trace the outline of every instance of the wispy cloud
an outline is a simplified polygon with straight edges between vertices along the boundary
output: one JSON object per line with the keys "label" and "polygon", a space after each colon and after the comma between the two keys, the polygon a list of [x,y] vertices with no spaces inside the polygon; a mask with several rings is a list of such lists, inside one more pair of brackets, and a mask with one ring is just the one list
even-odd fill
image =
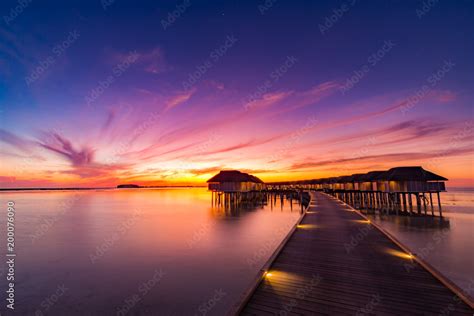
{"label": "wispy cloud", "polygon": [[2,141],[5,143],[9,144],[18,149],[26,153],[30,153],[32,150],[33,145],[34,147],[34,142],[30,141],[29,141],[10,132],[2,129],[0,129],[0,141]]}
{"label": "wispy cloud", "polygon": [[76,167],[89,165],[93,163],[93,161],[95,150],[88,147],[84,147],[80,149],[75,149],[71,142],[63,137],[53,132],[51,135],[52,142],[48,143],[40,141],[39,143],[42,147],[58,154],[70,161],[72,165]]}
{"label": "wispy cloud", "polygon": [[178,94],[170,98],[167,102],[165,107],[164,112],[166,112],[185,102],[189,100],[196,91],[196,87],[187,91],[185,91]]}
{"label": "wispy cloud", "polygon": [[349,163],[364,162],[371,163],[383,161],[385,164],[394,162],[398,163],[413,160],[421,162],[427,159],[436,158],[441,156],[448,157],[468,154],[472,154],[474,152],[474,148],[470,147],[465,147],[461,148],[458,148],[447,151],[439,151],[441,150],[426,152],[415,152],[387,153],[346,158],[342,158],[323,160],[308,160],[292,164],[288,169],[291,170],[296,170],[322,167],[330,165],[336,166],[341,164],[351,162]]}

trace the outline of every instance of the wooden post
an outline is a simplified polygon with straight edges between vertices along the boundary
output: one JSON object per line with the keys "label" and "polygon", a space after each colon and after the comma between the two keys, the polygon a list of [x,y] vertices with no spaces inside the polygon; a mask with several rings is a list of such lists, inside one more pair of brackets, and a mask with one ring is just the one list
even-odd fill
{"label": "wooden post", "polygon": [[427,215],[426,199],[424,191],[423,193],[423,202],[424,210],[424,214]]}
{"label": "wooden post", "polygon": [[385,210],[385,204],[386,204],[385,200],[385,196],[383,192],[377,192],[378,202],[379,200],[378,207],[379,212],[384,212]]}
{"label": "wooden post", "polygon": [[301,212],[302,214],[304,209],[303,204],[303,195],[301,190],[300,193],[300,202],[301,208]]}
{"label": "wooden post", "polygon": [[440,198],[440,193],[438,190],[437,194],[439,207],[439,211],[440,217],[444,216],[442,214],[442,210]]}
{"label": "wooden post", "polygon": [[396,203],[395,194],[393,193],[389,193],[389,197],[391,202],[391,206],[389,212],[393,214],[394,210],[395,212],[396,207]]}
{"label": "wooden post", "polygon": [[419,192],[417,192],[416,194],[416,198],[417,212],[419,216],[421,213],[421,204]]}
{"label": "wooden post", "polygon": [[409,210],[407,210],[407,206],[406,193],[402,193],[403,197],[403,210],[405,213]]}
{"label": "wooden post", "polygon": [[377,206],[380,211],[382,208],[382,200],[380,194],[380,192],[375,193],[377,194]]}
{"label": "wooden post", "polygon": [[408,193],[408,200],[409,204],[410,216],[413,211],[413,206],[411,193]]}
{"label": "wooden post", "polygon": [[387,214],[389,213],[392,206],[392,200],[390,198],[390,193],[387,192],[386,194],[387,198],[387,208],[386,212]]}
{"label": "wooden post", "polygon": [[402,206],[401,200],[400,197],[400,193],[395,193],[395,199],[397,202],[397,206],[395,208],[395,212],[398,216],[398,213],[400,210]]}
{"label": "wooden post", "polygon": [[432,192],[430,192],[430,203],[432,216],[434,216],[434,210],[432,196]]}

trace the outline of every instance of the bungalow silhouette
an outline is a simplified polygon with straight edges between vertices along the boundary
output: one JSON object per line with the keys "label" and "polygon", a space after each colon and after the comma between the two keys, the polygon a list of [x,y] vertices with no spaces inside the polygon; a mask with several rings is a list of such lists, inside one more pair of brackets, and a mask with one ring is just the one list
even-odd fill
{"label": "bungalow silhouette", "polygon": [[264,189],[264,182],[257,177],[235,170],[222,170],[216,175],[207,181],[208,185],[208,189],[212,191],[223,192],[240,192],[259,191]]}
{"label": "bungalow silhouette", "polygon": [[380,191],[387,192],[436,192],[445,191],[445,183],[448,179],[424,169],[420,166],[412,166],[408,167],[398,167],[390,169],[389,170],[378,175],[377,180]]}
{"label": "bungalow silhouette", "polygon": [[359,185],[359,190],[362,191],[379,191],[379,185],[377,181],[379,175],[380,175],[386,172],[384,171],[372,171],[358,177]]}
{"label": "bungalow silhouette", "polygon": [[421,214],[421,206],[422,202],[425,215],[427,211],[427,198],[424,194],[429,193],[429,203],[431,206],[431,212],[434,216],[432,192],[437,194],[440,217],[442,216],[441,203],[439,192],[446,191],[445,183],[448,179],[424,169],[420,166],[410,166],[408,167],[398,167],[390,169],[377,177],[377,182],[378,188],[381,192],[390,194],[395,197],[395,206],[406,211],[408,209],[412,212],[412,195],[414,195],[418,214]]}

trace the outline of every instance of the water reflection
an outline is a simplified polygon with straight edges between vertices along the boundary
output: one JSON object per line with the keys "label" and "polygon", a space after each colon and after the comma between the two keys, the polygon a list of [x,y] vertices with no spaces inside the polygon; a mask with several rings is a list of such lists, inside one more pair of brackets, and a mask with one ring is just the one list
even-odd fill
{"label": "water reflection", "polygon": [[441,195],[444,208],[444,218],[425,216],[402,216],[379,214],[368,214],[367,216],[394,236],[410,249],[410,251],[426,261],[472,296],[472,280],[474,276],[474,242],[474,194],[473,190],[451,190]]}
{"label": "water reflection", "polygon": [[[262,203],[237,209],[223,209],[212,205],[210,192],[203,188],[187,189],[132,189],[67,192],[50,191],[42,192],[12,192],[0,194],[0,201],[4,206],[8,200],[14,200],[17,211],[17,286],[18,314],[34,314],[38,311],[45,313],[40,304],[60,286],[64,285],[68,290],[48,313],[67,315],[107,315],[116,314],[119,310],[130,309],[129,314],[175,314],[185,315],[199,313],[199,306],[213,296],[216,290],[226,293],[207,315],[223,315],[249,285],[256,273],[270,256],[300,216],[295,205],[285,198]],[[139,287],[152,281],[159,271],[160,277],[139,301],[131,307],[127,305],[127,299],[138,292]],[[5,226],[0,225],[0,235],[5,235]]]}
{"label": "water reflection", "polygon": [[217,215],[234,216],[240,216],[246,212],[250,212],[269,207],[270,211],[277,209],[281,211],[288,208],[291,212],[293,211],[302,210],[301,202],[297,194],[293,192],[287,193],[263,192],[236,193],[225,193],[211,192],[211,204],[213,213]]}
{"label": "water reflection", "polygon": [[371,215],[371,217],[376,219],[381,222],[387,222],[399,226],[404,226],[416,228],[421,229],[450,229],[450,221],[449,217],[440,217],[418,216],[408,216],[398,215],[400,216],[393,215],[379,214]]}

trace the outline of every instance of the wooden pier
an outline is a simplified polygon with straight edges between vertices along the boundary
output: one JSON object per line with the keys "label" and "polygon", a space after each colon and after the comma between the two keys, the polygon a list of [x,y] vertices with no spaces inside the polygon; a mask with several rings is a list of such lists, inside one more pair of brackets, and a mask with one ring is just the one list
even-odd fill
{"label": "wooden pier", "polygon": [[313,198],[308,211],[295,231],[271,265],[268,271],[256,288],[239,307],[238,313],[244,315],[355,315],[378,314],[403,315],[473,315],[473,310],[468,298],[453,285],[403,249],[399,245],[352,208],[330,196],[319,192],[312,192]]}

